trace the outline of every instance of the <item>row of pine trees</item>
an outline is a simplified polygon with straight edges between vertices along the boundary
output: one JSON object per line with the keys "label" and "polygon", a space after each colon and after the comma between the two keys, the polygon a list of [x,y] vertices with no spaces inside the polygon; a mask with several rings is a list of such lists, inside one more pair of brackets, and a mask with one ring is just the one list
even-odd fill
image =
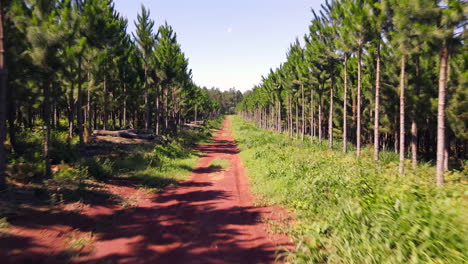
{"label": "row of pine trees", "polygon": [[[78,134],[81,144],[86,143],[86,135],[94,129],[110,129],[139,128],[150,130],[155,134],[175,133],[184,121],[205,117],[218,111],[220,104],[208,97],[208,92],[194,84],[187,58],[183,52],[172,27],[166,23],[157,28],[148,11],[143,6],[136,22],[136,31],[133,35],[127,32],[128,21],[116,11],[112,0],[1,0],[0,49],[1,90],[0,97],[0,138],[2,143],[9,139],[10,151],[14,152],[17,132],[40,127],[44,130],[43,158],[45,162],[45,177],[51,177],[50,150],[51,130],[65,129],[60,121],[66,119],[70,138]],[[0,186],[5,186],[6,151],[3,143],[0,147]]]}
{"label": "row of pine trees", "polygon": [[323,138],[328,137],[328,144],[332,149],[334,138],[342,139],[342,152],[348,152],[348,141],[355,143],[356,153],[360,157],[362,145],[373,144],[374,158],[378,162],[380,149],[393,149],[400,154],[399,173],[404,174],[404,162],[410,152],[412,164],[415,169],[419,160],[437,160],[437,185],[445,183],[443,173],[448,167],[449,156],[464,160],[467,151],[468,67],[468,54],[466,44],[468,4],[466,0],[332,0],[323,5],[319,12],[314,11],[308,34],[304,35],[304,45],[297,39],[290,47],[287,53],[287,61],[269,73],[258,86],[246,94],[238,109],[245,117],[257,122],[260,126],[304,139],[306,133],[321,142]]}

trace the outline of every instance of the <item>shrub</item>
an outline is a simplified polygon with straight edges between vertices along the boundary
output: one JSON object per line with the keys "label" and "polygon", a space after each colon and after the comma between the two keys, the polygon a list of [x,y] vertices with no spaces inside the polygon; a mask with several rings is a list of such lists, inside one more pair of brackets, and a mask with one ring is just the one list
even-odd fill
{"label": "shrub", "polygon": [[113,176],[114,174],[114,163],[110,158],[98,157],[91,157],[93,158],[88,158],[81,162],[81,170],[86,172],[87,175],[96,179],[101,180],[107,179]]}

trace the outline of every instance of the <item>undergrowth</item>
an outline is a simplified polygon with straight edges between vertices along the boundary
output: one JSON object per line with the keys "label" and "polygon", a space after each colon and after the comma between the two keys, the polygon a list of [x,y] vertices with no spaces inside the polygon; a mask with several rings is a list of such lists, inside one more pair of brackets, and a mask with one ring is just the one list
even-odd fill
{"label": "undergrowth", "polygon": [[287,259],[293,263],[468,263],[468,222],[467,197],[468,189],[461,182],[466,181],[466,169],[462,172],[447,172],[448,183],[442,188],[436,187],[434,181],[435,170],[432,165],[422,164],[416,170],[408,169],[403,177],[398,175],[398,156],[388,152],[381,152],[382,160],[377,164],[372,161],[372,149],[364,149],[362,158],[357,159],[353,153],[347,154],[327,149],[326,142],[322,145],[288,139],[283,135],[278,135],[258,128],[236,116],[232,120],[233,134],[240,148],[242,160],[251,179],[253,191],[261,196],[268,204],[281,204],[294,209],[298,218],[296,224],[286,232],[296,241],[296,250],[287,253]]}
{"label": "undergrowth", "polygon": [[212,135],[212,130],[220,127],[224,117],[219,117],[208,121],[198,129],[190,130],[182,130],[175,135],[169,135],[165,141],[158,143],[133,144],[101,143],[78,147],[78,137],[69,138],[67,132],[54,132],[51,138],[51,156],[53,176],[51,179],[43,179],[44,164],[41,152],[41,144],[42,136],[40,131],[30,130],[19,134],[16,152],[9,157],[8,178],[9,182],[20,182],[22,187],[26,183],[25,188],[32,188],[38,199],[48,201],[51,205],[78,201],[85,197],[97,197],[97,199],[116,199],[111,195],[103,192],[99,186],[93,182],[105,182],[111,179],[127,179],[135,183],[141,189],[156,192],[168,185],[175,185],[179,180],[183,180],[190,174],[200,155],[194,149],[197,143],[209,141]]}

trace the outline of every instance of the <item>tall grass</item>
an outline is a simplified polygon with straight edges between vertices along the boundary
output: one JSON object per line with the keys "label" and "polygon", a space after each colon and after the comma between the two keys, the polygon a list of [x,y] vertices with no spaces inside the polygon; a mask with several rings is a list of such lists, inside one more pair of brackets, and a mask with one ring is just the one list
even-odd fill
{"label": "tall grass", "polygon": [[296,240],[296,250],[288,254],[288,259],[294,263],[468,263],[468,233],[467,186],[459,183],[462,178],[466,176],[466,172],[455,172],[448,175],[451,180],[444,188],[437,188],[434,183],[435,169],[426,163],[415,170],[408,169],[405,176],[399,176],[397,169],[397,158],[394,154],[385,152],[381,153],[383,161],[376,163],[372,161],[372,150],[365,149],[362,158],[358,159],[353,155],[327,149],[325,145],[314,144],[287,139],[284,135],[278,135],[260,129],[238,117],[233,117],[233,134],[241,150],[241,157],[253,184],[253,191],[261,195],[266,202],[273,204],[281,204],[293,209],[297,214],[297,223],[287,232]]}

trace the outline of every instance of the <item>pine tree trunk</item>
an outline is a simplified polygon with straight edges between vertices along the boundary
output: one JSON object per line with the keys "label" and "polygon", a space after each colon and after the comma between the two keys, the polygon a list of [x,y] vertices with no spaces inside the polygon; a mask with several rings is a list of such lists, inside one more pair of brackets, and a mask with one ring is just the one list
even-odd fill
{"label": "pine tree trunk", "polygon": [[343,104],[343,153],[347,153],[347,97],[348,83],[347,72],[348,60],[348,56],[349,55],[345,54],[344,63],[344,85]]}
{"label": "pine tree trunk", "polygon": [[[322,90],[319,91],[318,106],[318,131],[319,143],[323,142],[322,141]],[[320,89],[323,89],[323,85],[322,88]]]}
{"label": "pine tree trunk", "polygon": [[298,139],[299,133],[299,115],[298,102],[295,102],[295,115],[296,113],[295,127],[296,139]]}
{"label": "pine tree trunk", "polygon": [[[116,130],[116,110],[113,103],[112,105],[111,103],[111,113],[112,125],[112,129],[115,130]],[[110,93],[111,101],[111,102],[115,102],[116,100],[116,99],[113,92]]]}
{"label": "pine tree trunk", "polygon": [[280,93],[279,95],[278,102],[278,106],[277,113],[278,113],[277,117],[278,133],[282,133],[282,116],[281,111],[282,101]]}
{"label": "pine tree trunk", "polygon": [[51,131],[50,118],[50,83],[49,76],[44,76],[43,91],[44,98],[43,105],[43,111],[44,131],[43,154],[45,162],[45,178],[50,179],[52,176],[51,168],[50,151],[50,135]]}
{"label": "pine tree trunk", "polygon": [[[124,79],[123,86],[123,114],[122,112],[123,125],[125,129],[128,127],[127,116],[127,91],[126,82]],[[125,76],[125,72],[124,75]],[[125,79],[125,77],[123,78]]]}
{"label": "pine tree trunk", "polygon": [[166,86],[165,93],[165,101],[164,105],[165,109],[165,131],[167,131],[169,126],[169,122],[168,117],[169,119],[168,106],[168,89]]}
{"label": "pine tree trunk", "polygon": [[361,74],[362,68],[361,70],[362,53],[362,49],[363,48],[359,47],[358,52],[358,69],[357,76],[358,74],[357,80],[358,84],[357,85],[357,110],[356,131],[356,154],[359,158],[361,151],[361,84],[362,86]]}
{"label": "pine tree trunk", "polygon": [[80,55],[78,63],[78,84],[77,113],[78,124],[77,122],[78,129],[79,141],[80,146],[82,145],[84,141],[83,134],[83,116],[82,101],[83,97],[82,92],[82,80],[81,76],[82,70],[81,68],[82,64],[82,60],[81,55]]}
{"label": "pine tree trunk", "polygon": [[380,43],[380,41],[377,46],[376,70],[375,94],[375,100],[374,121],[374,161],[378,161],[379,159],[379,136],[380,138],[379,131],[380,107],[380,90],[381,64]]}
{"label": "pine tree trunk", "polygon": [[4,144],[6,137],[6,105],[7,83],[7,71],[5,55],[4,26],[4,16],[3,12],[5,7],[6,0],[0,0],[0,191],[6,187],[6,172],[5,174],[6,166],[6,150]]}
{"label": "pine tree trunk", "polygon": [[145,87],[144,95],[145,113],[145,130],[148,130],[150,125],[150,119],[149,96],[149,92],[147,72],[148,71],[146,63],[145,64],[144,69]]}
{"label": "pine tree trunk", "polygon": [[301,137],[301,141],[304,141],[305,127],[305,99],[304,90],[304,86],[301,82],[301,87],[302,105],[302,118]]}
{"label": "pine tree trunk", "polygon": [[291,114],[290,103],[291,103],[290,101],[291,99],[289,94],[288,93],[287,102],[287,120],[288,132],[288,136],[291,137]]}
{"label": "pine tree trunk", "polygon": [[161,119],[160,106],[161,91],[161,87],[159,84],[156,88],[156,114],[155,112],[156,120],[156,135],[159,135],[160,133],[160,117]]}
{"label": "pine tree trunk", "polygon": [[311,141],[313,141],[313,139],[315,136],[315,128],[314,111],[314,102],[313,89],[311,89]]}
{"label": "pine tree trunk", "polygon": [[290,132],[289,130],[290,134],[291,139],[293,136],[293,120],[292,103],[292,95],[289,95],[289,116]]}
{"label": "pine tree trunk", "polygon": [[446,43],[440,52],[439,92],[438,95],[438,104],[437,127],[437,156],[436,177],[436,181],[438,186],[442,186],[444,183],[444,167],[445,138],[445,113],[446,89],[447,69],[449,54],[448,48]]}
{"label": "pine tree trunk", "polygon": [[106,130],[107,130],[108,116],[108,101],[107,84],[106,77],[104,77],[103,85],[104,93],[104,97],[103,114],[103,129]]}
{"label": "pine tree trunk", "polygon": [[124,99],[123,104],[123,110],[122,115],[123,123],[123,127],[126,128],[128,127],[127,107],[127,101],[128,100]]}
{"label": "pine tree trunk", "polygon": [[[411,119],[411,150],[412,158],[411,156],[412,164],[412,169],[416,169],[417,165],[418,145],[418,129],[417,124],[416,109],[418,104],[414,103],[412,107]],[[415,65],[416,69],[416,78],[415,97],[419,99],[420,87],[420,72],[419,57],[416,57]]]}
{"label": "pine tree trunk", "polygon": [[74,96],[73,98],[74,92],[74,81],[71,81],[71,85],[68,97],[68,121],[69,133],[69,137],[72,138],[73,137],[74,125],[74,115],[75,109]]}
{"label": "pine tree trunk", "polygon": [[401,60],[400,84],[400,125],[399,148],[399,171],[400,175],[404,175],[404,168],[405,148],[405,99],[404,95],[405,87],[405,71],[406,61],[406,57],[403,53]]}
{"label": "pine tree trunk", "polygon": [[333,116],[334,92],[334,76],[332,73],[331,77],[330,96],[330,104],[328,125],[329,143],[329,148],[331,149],[333,146]]}
{"label": "pine tree trunk", "polygon": [[88,84],[87,91],[87,105],[86,107],[87,111],[85,123],[86,123],[88,127],[88,131],[92,131],[92,125],[91,100],[91,84],[90,86],[91,80],[91,75],[89,71],[87,73]]}

